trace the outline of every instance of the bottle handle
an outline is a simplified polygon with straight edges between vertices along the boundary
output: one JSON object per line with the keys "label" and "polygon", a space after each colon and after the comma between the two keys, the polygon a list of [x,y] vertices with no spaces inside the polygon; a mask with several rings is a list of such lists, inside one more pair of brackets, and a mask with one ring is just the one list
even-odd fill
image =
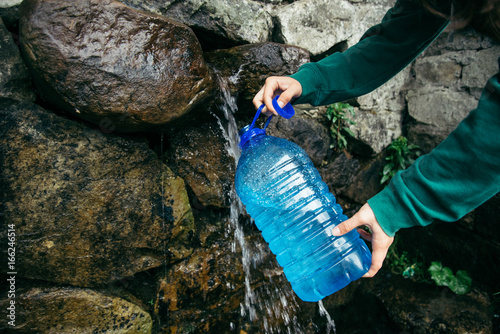
{"label": "bottle handle", "polygon": [[[290,103],[289,103],[282,108],[278,105],[278,101],[279,95],[274,98],[272,102],[273,106],[280,116],[281,116],[286,119],[290,119],[295,113],[294,109]],[[260,115],[262,111],[266,104],[262,104],[257,110],[256,114],[251,124],[249,129],[252,129],[254,126],[256,121]],[[268,117],[268,118],[263,129],[265,130],[269,124],[273,116],[274,115],[272,115]]]}

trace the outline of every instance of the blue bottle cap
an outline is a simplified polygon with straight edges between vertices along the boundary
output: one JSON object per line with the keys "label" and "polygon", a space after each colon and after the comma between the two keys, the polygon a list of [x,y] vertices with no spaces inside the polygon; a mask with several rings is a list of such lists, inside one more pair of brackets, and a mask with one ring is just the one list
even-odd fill
{"label": "blue bottle cap", "polygon": [[275,97],[272,102],[274,108],[278,114],[282,117],[286,119],[289,119],[294,116],[295,112],[293,106],[289,103],[282,107],[279,106],[278,101],[279,95]]}

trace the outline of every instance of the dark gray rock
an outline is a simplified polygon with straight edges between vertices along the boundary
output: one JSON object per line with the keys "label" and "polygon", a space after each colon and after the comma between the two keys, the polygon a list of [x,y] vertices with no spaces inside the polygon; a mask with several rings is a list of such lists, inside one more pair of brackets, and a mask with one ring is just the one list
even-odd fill
{"label": "dark gray rock", "polygon": [[[183,180],[173,174],[144,143],[102,133],[48,112],[30,103],[17,103],[13,100],[2,99],[0,103],[0,166],[2,173],[0,188],[2,199],[4,224],[13,224],[17,237],[17,256],[16,271],[23,277],[82,286],[93,286],[110,282],[160,265],[166,261],[176,261],[190,254],[189,239],[194,227],[193,217]],[[6,252],[6,228],[0,232],[2,251]]]}
{"label": "dark gray rock", "polygon": [[3,21],[7,27],[13,27],[17,25],[19,18],[19,7],[22,1],[23,0],[0,0],[0,17]]}
{"label": "dark gray rock", "polygon": [[173,134],[169,141],[171,149],[169,153],[169,163],[178,175],[182,177],[193,192],[198,203],[204,206],[229,207],[231,186],[234,180],[235,164],[234,160],[229,154],[226,148],[226,140],[218,123],[214,119],[211,122],[203,123],[183,129],[183,131]]}
{"label": "dark gray rock", "polygon": [[294,74],[302,65],[310,61],[309,52],[304,49],[292,46],[276,43],[259,43],[239,46],[228,49],[223,49],[207,53],[205,57],[207,61],[221,76],[229,81],[229,86],[232,96],[236,95],[247,103],[249,103],[260,89],[264,83],[265,79],[270,76],[280,76]]}
{"label": "dark gray rock", "polygon": [[325,160],[328,153],[331,139],[327,127],[315,121],[308,118],[297,115],[289,119],[284,119],[280,117],[276,120],[273,119],[271,124],[268,129],[267,133],[270,135],[287,139],[295,143],[305,150],[308,155],[315,165],[320,166]]}
{"label": "dark gray rock", "polygon": [[[9,328],[10,333],[39,333],[43,334],[54,333],[80,333],[117,332],[127,334],[151,334],[153,324],[151,316],[139,306],[119,297],[106,295],[92,290],[67,287],[61,288],[32,288],[25,292],[20,293],[15,297],[16,315],[15,327],[7,325],[3,328]],[[0,302],[2,309],[6,309],[9,301],[4,300]],[[1,323],[4,324],[6,318],[2,317]]]}
{"label": "dark gray rock", "polygon": [[0,97],[12,98],[14,99],[21,100],[34,101],[35,97],[29,73],[22,59],[18,48],[16,44],[19,40],[15,41],[0,19]]}
{"label": "dark gray rock", "polygon": [[20,34],[25,58],[43,97],[59,108],[99,125],[109,131],[132,131],[147,130],[169,122],[189,112],[195,106],[203,102],[212,94],[214,86],[211,74],[203,59],[200,44],[189,27],[165,18],[135,10],[115,1],[77,1],[68,6],[66,1],[52,1],[26,0],[20,7]]}

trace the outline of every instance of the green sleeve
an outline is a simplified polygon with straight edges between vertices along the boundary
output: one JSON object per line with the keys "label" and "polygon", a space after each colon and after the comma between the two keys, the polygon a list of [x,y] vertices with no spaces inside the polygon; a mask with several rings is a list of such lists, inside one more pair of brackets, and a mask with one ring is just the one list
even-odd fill
{"label": "green sleeve", "polygon": [[500,72],[488,81],[480,99],[477,108],[470,113],[447,138],[430,153],[421,157],[408,169],[397,174],[386,188],[368,201],[378,221],[386,233],[391,237],[401,228],[429,225],[435,219],[447,222],[455,221],[485,202],[500,191]]}
{"label": "green sleeve", "polygon": [[305,64],[292,77],[298,80],[302,86],[302,96],[293,103],[309,103],[313,105],[324,105],[346,100],[366,94],[385,83],[415,59],[442,31],[449,22],[426,11],[413,1],[409,0],[399,0],[392,9],[387,12],[381,23],[369,29],[363,36],[359,42],[342,53],[336,53],[317,62]]}

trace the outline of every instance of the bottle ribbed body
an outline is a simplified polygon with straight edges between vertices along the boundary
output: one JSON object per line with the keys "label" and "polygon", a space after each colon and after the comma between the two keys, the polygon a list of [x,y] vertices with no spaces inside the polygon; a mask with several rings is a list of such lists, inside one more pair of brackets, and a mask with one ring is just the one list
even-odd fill
{"label": "bottle ribbed body", "polygon": [[371,261],[371,254],[355,230],[341,237],[334,237],[331,232],[335,226],[347,218],[315,168],[306,153],[297,145],[283,139],[265,135],[260,135],[250,140],[243,148],[237,167],[235,183],[237,193],[243,203],[275,255],[294,291],[303,301],[318,301],[344,287],[354,280],[358,279],[368,271]]}

